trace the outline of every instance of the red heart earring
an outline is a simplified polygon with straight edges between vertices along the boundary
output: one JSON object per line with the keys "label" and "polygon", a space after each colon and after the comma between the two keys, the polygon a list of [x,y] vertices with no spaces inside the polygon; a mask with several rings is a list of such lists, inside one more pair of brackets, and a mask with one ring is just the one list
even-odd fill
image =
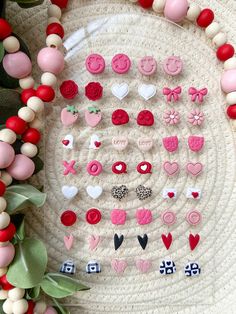
{"label": "red heart earring", "polygon": [[192,234],[190,234],[189,237],[189,244],[192,251],[196,248],[200,240],[200,236],[201,235],[197,234],[195,236]]}
{"label": "red heart earring", "polygon": [[164,234],[162,234],[162,240],[167,250],[169,250],[169,249],[171,245],[173,240],[171,232],[170,234],[169,232],[167,236]]}

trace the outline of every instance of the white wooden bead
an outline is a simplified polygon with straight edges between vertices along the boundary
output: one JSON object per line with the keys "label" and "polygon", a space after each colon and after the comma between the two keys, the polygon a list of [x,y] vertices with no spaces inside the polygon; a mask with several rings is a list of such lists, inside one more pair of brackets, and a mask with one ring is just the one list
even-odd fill
{"label": "white wooden bead", "polygon": [[35,313],[39,314],[43,314],[46,310],[47,306],[45,302],[44,301],[40,301],[36,303],[34,310]]}
{"label": "white wooden bead", "polygon": [[158,13],[162,13],[164,10],[166,2],[166,0],[154,0],[152,7],[154,11],[154,12]]}
{"label": "white wooden bead", "polygon": [[52,23],[56,23],[61,24],[60,20],[58,18],[54,17],[50,17],[50,19],[49,17],[47,23],[48,25]]}
{"label": "white wooden bead", "polygon": [[26,89],[33,88],[35,84],[35,82],[32,76],[28,76],[24,78],[19,80],[19,84],[22,89]]}
{"label": "white wooden bead", "polygon": [[48,17],[55,17],[60,20],[62,13],[60,7],[54,4],[51,4],[48,9]]}
{"label": "white wooden bead", "polygon": [[46,72],[42,74],[41,79],[41,83],[44,85],[53,86],[53,87],[55,86],[57,82],[57,78],[54,74],[49,72]]}
{"label": "white wooden bead", "polygon": [[32,158],[37,155],[38,150],[37,146],[31,143],[24,143],[21,147],[21,153],[26,156],[30,158]]}
{"label": "white wooden bead", "polygon": [[13,312],[13,302],[9,299],[8,299],[3,303],[2,308],[5,314],[12,314]]}
{"label": "white wooden bead", "polygon": [[3,46],[5,50],[9,53],[13,53],[17,52],[20,48],[20,43],[18,39],[14,36],[11,36],[7,37],[7,38],[3,40]]}
{"label": "white wooden bead", "polygon": [[226,96],[226,100],[227,104],[232,105],[232,104],[236,104],[236,91],[234,92],[228,93]]}
{"label": "white wooden bead", "polygon": [[27,107],[23,107],[21,108],[20,108],[18,112],[18,116],[22,119],[27,122],[29,122],[33,121],[35,117],[35,113],[34,112],[31,108]]}
{"label": "white wooden bead", "polygon": [[8,241],[4,242],[0,242],[0,247],[4,247],[8,246],[10,242]]}
{"label": "white wooden bead", "polygon": [[187,12],[186,18],[190,21],[195,22],[198,17],[201,11],[201,10],[200,6],[195,3],[190,3],[189,8]]}
{"label": "white wooden bead", "polygon": [[3,268],[0,268],[0,277],[1,277],[7,273],[8,269],[7,267]]}
{"label": "white wooden bead", "polygon": [[10,221],[10,217],[8,213],[4,212],[3,212],[1,213],[0,214],[0,230],[4,229],[9,225]]}
{"label": "white wooden bead", "polygon": [[22,300],[19,300],[13,303],[13,314],[25,314],[27,312],[28,308],[28,302],[24,299],[20,299]]}
{"label": "white wooden bead", "polygon": [[62,45],[62,39],[59,35],[55,34],[51,34],[46,37],[46,45],[49,47],[55,48],[57,49],[61,47]]}
{"label": "white wooden bead", "polygon": [[4,182],[6,186],[9,186],[12,182],[13,180],[11,176],[8,172],[4,171],[1,171],[0,180]]}
{"label": "white wooden bead", "polygon": [[35,112],[38,113],[38,112],[42,112],[44,108],[44,104],[42,100],[40,98],[36,96],[33,96],[29,98],[27,102],[27,106]]}
{"label": "white wooden bead", "polygon": [[225,34],[226,33],[220,32],[213,38],[212,42],[213,40],[213,44],[217,45],[215,46],[218,47],[219,47],[223,45],[227,42],[227,35]]}
{"label": "white wooden bead", "polygon": [[0,197],[0,213],[4,211],[5,211],[6,207],[7,207],[7,203],[4,197]]}
{"label": "white wooden bead", "polygon": [[207,37],[211,39],[215,37],[219,32],[221,28],[219,23],[215,22],[213,22],[205,29],[205,33]]}
{"label": "white wooden bead", "polygon": [[230,58],[224,62],[224,68],[225,70],[236,69],[236,57],[231,57],[233,58]]}
{"label": "white wooden bead", "polygon": [[20,300],[24,297],[25,293],[25,289],[18,288],[14,288],[10,290],[9,289],[8,295],[9,299],[14,302]]}
{"label": "white wooden bead", "polygon": [[13,144],[16,140],[16,133],[13,131],[9,129],[5,128],[0,131],[0,141],[7,142],[5,143]]}
{"label": "white wooden bead", "polygon": [[42,129],[44,125],[43,121],[39,120],[41,119],[36,118],[29,124],[31,128],[34,128],[38,130],[42,130]]}
{"label": "white wooden bead", "polygon": [[62,45],[62,38],[56,34],[51,34],[47,36],[46,39],[46,45],[49,47],[53,47],[60,48]]}
{"label": "white wooden bead", "polygon": [[8,291],[4,290],[0,290],[0,300],[6,300],[8,297]]}

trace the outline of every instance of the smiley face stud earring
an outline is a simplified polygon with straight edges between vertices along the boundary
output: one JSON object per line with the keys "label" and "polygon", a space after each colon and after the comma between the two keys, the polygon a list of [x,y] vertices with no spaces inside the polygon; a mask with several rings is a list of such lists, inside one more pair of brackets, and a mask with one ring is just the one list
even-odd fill
{"label": "smiley face stud earring", "polygon": [[166,58],[163,63],[163,69],[165,73],[171,76],[175,76],[181,73],[183,69],[183,62],[180,57],[175,56],[171,56],[171,57]]}

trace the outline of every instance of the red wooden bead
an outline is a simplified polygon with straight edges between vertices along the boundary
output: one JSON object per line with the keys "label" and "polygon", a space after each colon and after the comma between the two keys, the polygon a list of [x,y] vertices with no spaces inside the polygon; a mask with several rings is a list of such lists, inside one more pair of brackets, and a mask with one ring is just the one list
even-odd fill
{"label": "red wooden bead", "polygon": [[146,9],[151,8],[154,1],[155,0],[140,0],[138,1],[140,5],[140,6]]}
{"label": "red wooden bead", "polygon": [[39,131],[37,129],[33,128],[30,128],[26,130],[24,134],[23,132],[22,139],[25,142],[29,142],[33,144],[37,144],[40,140],[41,139],[41,135]]}
{"label": "red wooden bead", "polygon": [[6,186],[4,182],[2,181],[0,181],[0,196],[3,196],[6,190]]}
{"label": "red wooden bead", "polygon": [[199,15],[197,19],[197,22],[198,26],[205,28],[209,26],[212,22],[214,19],[214,13],[211,9],[205,8],[207,9],[203,9]]}
{"label": "red wooden bead", "polygon": [[230,105],[227,109],[227,114],[230,119],[236,119],[236,104],[232,105]]}
{"label": "red wooden bead", "polygon": [[32,89],[34,88],[30,88],[28,89],[24,89],[21,93],[21,99],[24,104],[27,104],[28,99],[31,97],[36,96],[36,90]]}
{"label": "red wooden bead", "polygon": [[57,23],[52,23],[48,25],[46,31],[47,36],[51,34],[56,34],[62,38],[64,37],[64,29],[61,24]]}
{"label": "red wooden bead", "polygon": [[17,116],[12,116],[6,120],[6,127],[10,129],[15,132],[15,133],[20,135],[24,133],[27,127],[27,123],[24,120]]}
{"label": "red wooden bead", "polygon": [[4,242],[11,241],[13,238],[16,232],[15,224],[11,223],[4,229],[0,230],[0,242]]}
{"label": "red wooden bead", "polygon": [[26,313],[27,314],[34,314],[35,302],[34,303],[31,299],[29,302],[28,300],[28,309]]}
{"label": "red wooden bead", "polygon": [[62,9],[67,7],[68,1],[69,0],[51,0],[51,3],[56,5],[60,7]]}
{"label": "red wooden bead", "polygon": [[10,36],[12,32],[12,30],[11,26],[5,19],[1,18],[0,19],[0,39],[1,41]]}
{"label": "red wooden bead", "polygon": [[220,46],[217,51],[217,58],[221,61],[225,61],[234,56],[234,51],[235,53],[234,47],[230,44],[225,44],[221,46]]}
{"label": "red wooden bead", "polygon": [[9,283],[7,279],[6,274],[1,277],[0,278],[0,285],[2,288],[4,290],[8,291],[14,288],[14,286]]}
{"label": "red wooden bead", "polygon": [[49,102],[53,101],[53,100],[55,97],[55,93],[54,89],[50,86],[45,85],[41,85],[37,88],[36,92],[36,96],[43,100],[45,102]]}

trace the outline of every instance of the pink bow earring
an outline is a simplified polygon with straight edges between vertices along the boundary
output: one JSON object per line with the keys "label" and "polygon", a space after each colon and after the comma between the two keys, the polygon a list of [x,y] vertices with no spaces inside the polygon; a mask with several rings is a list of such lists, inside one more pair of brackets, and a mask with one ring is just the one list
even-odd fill
{"label": "pink bow earring", "polygon": [[194,102],[202,103],[204,100],[204,95],[205,97],[208,93],[208,89],[206,88],[205,88],[198,90],[196,88],[192,87],[190,87],[188,91],[188,93],[191,97],[191,101]]}
{"label": "pink bow earring", "polygon": [[168,102],[171,102],[173,100],[175,102],[176,102],[180,99],[181,91],[182,93],[182,88],[179,86],[175,87],[177,88],[171,89],[167,87],[164,87],[163,90],[163,95],[166,96]]}

